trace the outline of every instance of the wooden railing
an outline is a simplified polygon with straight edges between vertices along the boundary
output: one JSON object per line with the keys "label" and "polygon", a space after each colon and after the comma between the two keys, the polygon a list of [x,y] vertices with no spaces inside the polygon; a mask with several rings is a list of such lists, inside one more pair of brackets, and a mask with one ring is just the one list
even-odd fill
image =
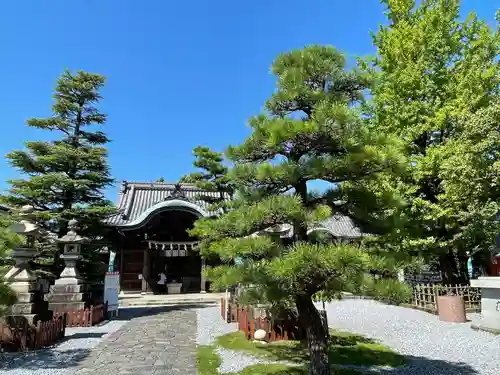
{"label": "wooden railing", "polygon": [[17,351],[36,350],[53,345],[63,339],[65,334],[65,316],[60,316],[46,321],[39,321],[34,325],[27,324],[26,320],[25,324],[17,325],[11,325],[5,322],[0,323],[0,345],[4,350],[13,351]]}
{"label": "wooden railing", "polygon": [[416,308],[433,313],[437,313],[437,296],[449,294],[462,296],[464,298],[465,306],[467,312],[477,312],[481,310],[481,294],[479,288],[474,288],[469,285],[454,285],[432,284],[418,284],[413,286],[412,305]]}
{"label": "wooden railing", "polygon": [[221,309],[220,314],[221,312],[221,317],[225,322],[228,317],[227,313],[226,300],[225,298],[221,298],[220,305],[221,303]]}
{"label": "wooden railing", "polygon": [[66,314],[66,327],[90,327],[94,325],[98,324],[103,321],[106,317],[107,311],[107,301],[106,303],[94,306],[91,306],[82,310],[67,310],[60,312],[58,312],[54,315],[59,316],[62,314]]}
{"label": "wooden railing", "polygon": [[65,334],[65,321],[64,316],[60,316],[53,319],[49,321],[43,322],[39,321],[35,327],[34,334],[33,342],[33,346],[28,349],[40,349],[45,347],[50,346],[59,341],[63,339]]}
{"label": "wooden railing", "polygon": [[238,327],[240,331],[244,332],[246,337],[253,340],[255,332],[259,329],[262,329],[267,332],[266,342],[269,342],[285,340],[299,340],[303,337],[297,323],[293,320],[273,319],[267,316],[263,317],[258,317],[254,316],[254,309],[248,307],[238,308]]}
{"label": "wooden railing", "polygon": [[238,310],[239,312],[238,305],[235,303],[230,301],[226,307],[226,299],[222,297],[221,302],[221,316],[223,320],[227,321],[227,323],[233,323],[238,322]]}
{"label": "wooden railing", "polygon": [[238,323],[238,329],[243,332],[248,339],[253,339],[256,330],[261,329],[265,330],[268,334],[266,338],[268,342],[284,340],[295,340],[301,338],[300,330],[297,323],[292,320],[273,319],[268,316],[261,310],[259,316],[259,309],[252,307],[241,307],[234,303],[229,303],[227,307],[225,299],[221,299],[221,318],[229,323],[235,322]]}

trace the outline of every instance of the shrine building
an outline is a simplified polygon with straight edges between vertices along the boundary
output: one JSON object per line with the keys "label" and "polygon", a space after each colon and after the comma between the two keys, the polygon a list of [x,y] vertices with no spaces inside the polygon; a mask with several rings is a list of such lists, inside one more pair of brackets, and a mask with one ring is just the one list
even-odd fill
{"label": "shrine building", "polygon": [[[197,218],[216,216],[217,213],[208,211],[206,202],[199,200],[200,195],[219,197],[219,193],[202,191],[192,184],[178,184],[154,182],[125,182],[121,184],[117,205],[120,213],[107,221],[115,230],[115,240],[112,248],[116,252],[115,259],[116,268],[120,273],[120,288],[125,293],[160,293],[158,282],[161,271],[166,274],[168,284],[181,285],[177,293],[202,293],[208,290],[208,284],[201,274],[207,264],[197,251],[198,239],[190,236],[187,231],[192,228]],[[328,232],[334,239],[347,240],[361,238],[361,233],[348,217],[336,215],[309,231],[319,230]],[[285,236],[290,234],[291,227],[284,225],[280,230]]]}

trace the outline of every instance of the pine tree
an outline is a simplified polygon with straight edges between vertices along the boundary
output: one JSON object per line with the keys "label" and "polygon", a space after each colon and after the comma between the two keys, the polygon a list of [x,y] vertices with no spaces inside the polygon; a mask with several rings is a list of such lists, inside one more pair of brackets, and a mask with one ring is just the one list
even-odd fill
{"label": "pine tree", "polygon": [[[318,291],[333,297],[344,290],[354,290],[365,281],[365,271],[370,267],[370,256],[356,245],[315,242],[307,230],[336,211],[355,214],[357,210],[362,221],[368,221],[368,216],[383,218],[383,210],[379,207],[374,212],[360,211],[363,206],[373,207],[368,201],[350,200],[352,196],[379,201],[394,199],[375,190],[371,193],[368,189],[377,175],[397,170],[404,161],[400,158],[397,143],[380,133],[374,133],[360,115],[357,105],[366,86],[364,77],[353,71],[346,71],[344,56],[333,47],[312,46],[280,55],[271,68],[277,79],[277,90],[266,103],[267,113],[249,119],[252,133],[241,145],[228,148],[227,155],[234,164],[228,175],[233,185],[238,188],[237,202],[229,212],[214,219],[201,219],[196,222],[192,234],[200,237],[202,254],[216,254],[225,264],[208,270],[207,276],[217,290],[240,284],[257,301],[296,307],[300,323],[306,332],[311,361],[310,374],[330,374],[327,333],[312,298]],[[290,224],[294,233],[289,239],[278,236],[255,236],[256,233],[283,224]],[[308,181],[321,180],[330,184],[331,189],[322,193],[309,190]],[[235,258],[241,259],[241,263],[233,264]]]}
{"label": "pine tree", "polygon": [[[53,115],[47,118],[32,118],[27,121],[28,126],[54,133],[54,141],[29,141],[25,143],[26,149],[10,152],[7,156],[11,165],[27,177],[20,179],[11,180],[9,193],[1,197],[1,201],[10,207],[32,206],[36,209],[35,220],[38,225],[58,237],[66,233],[68,221],[76,217],[80,226],[80,233],[87,236],[93,243],[104,235],[103,219],[116,211],[104,196],[102,191],[113,183],[107,162],[107,152],[105,145],[110,141],[102,131],[92,129],[92,125],[103,125],[107,118],[96,106],[101,99],[100,89],[104,86],[105,78],[101,75],[80,71],[74,74],[66,70],[57,81],[52,109]],[[40,266],[49,264],[51,272],[57,275],[60,271],[59,250],[55,249],[51,241],[46,241],[47,251],[41,252],[38,262]],[[85,260],[81,265],[83,273],[96,271],[96,256],[91,245],[86,247]]]}
{"label": "pine tree", "polygon": [[406,220],[405,230],[392,237],[393,242],[382,245],[423,252],[432,257],[435,253],[445,277],[450,283],[466,278],[464,256],[467,251],[483,251],[482,255],[488,257],[500,227],[497,219],[499,190],[498,171],[498,135],[493,113],[497,113],[500,83],[500,67],[498,60],[500,49],[500,34],[498,28],[493,30],[473,12],[460,21],[460,0],[424,0],[417,6],[415,0],[383,0],[387,7],[388,26],[382,26],[373,39],[378,52],[376,58],[366,66],[373,76],[373,117],[375,125],[380,131],[393,133],[403,139],[412,167],[405,184],[403,199],[408,203],[399,214]]}
{"label": "pine tree", "polygon": [[198,198],[202,201],[206,202],[210,207],[210,211],[217,212],[219,209],[226,213],[234,195],[234,187],[231,182],[228,175],[228,167],[224,165],[224,157],[223,153],[215,152],[204,146],[198,146],[192,151],[195,158],[193,165],[202,171],[192,173],[183,177],[180,182],[190,183],[194,183],[197,187],[205,192],[218,193],[216,194],[205,194],[201,193]]}

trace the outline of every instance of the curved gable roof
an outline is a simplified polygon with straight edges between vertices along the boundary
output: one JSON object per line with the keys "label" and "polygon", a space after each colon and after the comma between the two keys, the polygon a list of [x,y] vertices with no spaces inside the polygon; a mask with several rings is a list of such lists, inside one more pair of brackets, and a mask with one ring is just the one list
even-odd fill
{"label": "curved gable roof", "polygon": [[[185,209],[201,216],[208,216],[215,215],[215,212],[209,212],[207,203],[199,199],[200,195],[218,198],[220,193],[214,192],[207,192],[191,184],[183,183],[179,184],[154,182],[132,182],[122,181],[117,204],[120,213],[106,220],[108,225],[125,228],[138,226],[155,213],[165,209],[172,208]],[[363,236],[361,231],[348,216],[337,213],[331,217],[310,228],[308,232],[320,230],[326,231],[335,237],[344,238],[359,238]],[[229,195],[225,199],[230,200]]]}
{"label": "curved gable roof", "polygon": [[[142,219],[145,219],[154,212],[169,207],[176,207],[189,209],[193,211],[197,211],[201,216],[209,216],[216,213],[208,212],[208,204],[198,198],[201,195],[218,198],[219,193],[215,192],[207,192],[198,188],[193,184],[182,183],[178,184],[154,182],[150,183],[144,182],[131,182],[123,181],[121,185],[117,205],[120,214],[111,217],[107,220],[107,224],[120,227],[125,227],[135,225]],[[173,201],[169,203],[163,202]]]}

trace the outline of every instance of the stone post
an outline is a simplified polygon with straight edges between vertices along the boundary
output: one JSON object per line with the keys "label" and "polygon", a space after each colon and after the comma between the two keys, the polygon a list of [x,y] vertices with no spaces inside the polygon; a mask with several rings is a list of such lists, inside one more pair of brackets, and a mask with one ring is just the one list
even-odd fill
{"label": "stone post", "polygon": [[473,328],[491,332],[496,334],[500,334],[500,277],[496,276],[491,277],[481,277],[470,281],[471,288],[481,288],[481,312],[478,317],[474,316],[471,326]]}
{"label": "stone post", "polygon": [[30,206],[23,206],[19,213],[21,218],[20,222],[12,224],[9,229],[25,238],[24,243],[12,250],[12,257],[15,264],[7,273],[4,278],[11,288],[17,295],[17,303],[12,306],[8,309],[8,313],[14,315],[24,315],[31,318],[34,314],[38,313],[35,299],[36,289],[36,278],[32,273],[28,262],[33,259],[37,251],[35,247],[35,242],[36,238],[44,234],[32,221],[32,214],[35,210]]}
{"label": "stone post", "polygon": [[77,263],[81,258],[81,245],[87,241],[87,239],[77,234],[78,223],[74,218],[68,222],[68,233],[56,241],[64,245],[64,249],[61,257],[64,261],[65,267],[60,276],[55,282],[55,285],[51,286],[50,293],[45,297],[49,304],[49,308],[56,312],[60,312],[68,310],[79,310],[84,308],[88,292],[87,287],[80,278],[77,268]]}
{"label": "stone post", "polygon": [[203,257],[201,260],[201,279],[200,292],[202,293],[206,293],[206,280],[204,274],[204,273],[206,266],[206,261]]}

